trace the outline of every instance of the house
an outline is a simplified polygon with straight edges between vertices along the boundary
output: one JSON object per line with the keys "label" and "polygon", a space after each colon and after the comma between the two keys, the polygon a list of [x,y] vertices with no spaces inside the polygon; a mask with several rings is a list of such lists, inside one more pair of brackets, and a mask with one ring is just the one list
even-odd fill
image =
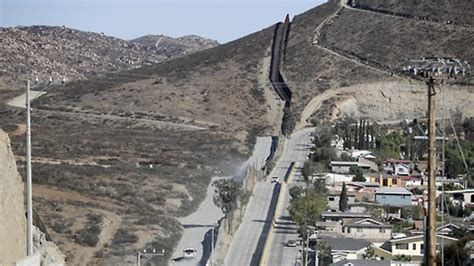
{"label": "house", "polygon": [[390,175],[401,176],[406,176],[410,175],[410,164],[413,163],[409,160],[386,160],[384,163],[384,172]]}
{"label": "house", "polygon": [[323,238],[319,241],[324,242],[325,244],[331,248],[331,254],[334,262],[336,262],[345,259],[354,260],[359,259],[363,259],[363,255],[365,254],[367,249],[373,244],[368,241],[363,239],[343,238]]}
{"label": "house", "polygon": [[368,150],[361,150],[353,149],[355,150],[351,150],[350,152],[351,157],[355,158],[359,158],[361,157],[369,159],[375,159],[377,156],[372,152]]}
{"label": "house", "polygon": [[437,230],[437,234],[442,235],[447,235],[451,234],[454,230],[459,230],[460,228],[460,227],[452,223],[448,223],[447,225],[441,226],[436,229]]}
{"label": "house", "polygon": [[363,171],[367,172],[371,169],[371,165],[363,163],[350,161],[331,161],[330,163],[331,167],[331,171],[334,173],[342,174],[346,174],[350,173],[350,168],[352,167],[356,167],[362,170]]}
{"label": "house", "polygon": [[[373,247],[375,255],[380,258],[386,260],[392,260],[394,256],[401,255],[412,256],[412,261],[422,261],[424,252],[424,235],[414,235],[416,236],[411,236],[394,239],[389,240],[379,247],[375,246]],[[441,242],[445,246],[449,245],[454,242],[459,241],[457,239],[441,235],[437,235],[437,251],[441,250]]]}
{"label": "house", "polygon": [[360,190],[355,193],[355,197],[356,201],[361,202],[375,202],[375,190],[376,192],[377,188],[372,188],[368,187]]}
{"label": "house", "polygon": [[391,266],[391,262],[390,261],[374,260],[352,260],[344,259],[337,262],[330,264],[330,266]]}
{"label": "house", "polygon": [[381,222],[377,220],[370,218],[358,218],[356,219],[344,219],[342,227],[342,233],[347,237],[359,239],[365,239],[373,243],[382,243],[386,241],[391,238],[392,229],[392,225],[388,225]]}
{"label": "house", "polygon": [[378,203],[382,205],[397,206],[410,206],[411,204],[411,199],[412,193],[406,189],[405,188],[393,187],[384,187],[377,189],[375,193],[375,201]]}
{"label": "house", "polygon": [[369,218],[372,216],[368,213],[360,213],[342,212],[323,212],[321,215],[322,220],[326,222],[330,221],[337,222],[341,222],[344,220],[342,219],[353,218]]}
{"label": "house", "polygon": [[316,230],[321,233],[322,231],[327,232],[333,232],[338,233],[342,232],[342,226],[340,222],[336,222],[331,221],[327,222],[316,222]]}
{"label": "house", "polygon": [[328,185],[334,186],[337,184],[352,182],[353,175],[337,174],[333,173],[329,173],[320,177],[316,177],[316,178],[312,180],[318,179],[324,179],[325,184]]}
{"label": "house", "polygon": [[384,187],[405,187],[400,183],[402,183],[401,176],[391,175],[384,174],[376,176],[371,176],[370,178],[370,182],[376,183]]}
{"label": "house", "polygon": [[466,207],[473,208],[474,206],[474,189],[466,189],[462,190],[444,191],[446,199],[453,203],[453,204],[457,205],[461,204],[464,208]]}

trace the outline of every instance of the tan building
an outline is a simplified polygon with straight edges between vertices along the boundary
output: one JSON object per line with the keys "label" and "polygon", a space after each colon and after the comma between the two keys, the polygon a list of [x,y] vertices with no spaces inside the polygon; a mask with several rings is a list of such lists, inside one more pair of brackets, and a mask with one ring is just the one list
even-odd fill
{"label": "tan building", "polygon": [[343,221],[342,232],[346,237],[350,238],[361,239],[365,239],[373,243],[382,243],[390,239],[392,231],[392,226],[383,223],[374,219],[370,218],[366,218],[362,219],[348,219]]}

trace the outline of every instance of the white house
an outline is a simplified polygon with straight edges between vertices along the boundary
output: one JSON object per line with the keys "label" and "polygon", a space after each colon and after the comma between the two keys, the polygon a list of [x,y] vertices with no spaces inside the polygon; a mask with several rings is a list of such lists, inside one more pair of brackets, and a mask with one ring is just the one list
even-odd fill
{"label": "white house", "polygon": [[[422,261],[424,253],[424,235],[416,235],[414,236],[404,237],[390,240],[379,247],[374,246],[374,253],[377,257],[382,258],[385,260],[392,260],[394,256],[400,255],[411,256],[413,261]],[[441,235],[437,235],[437,252],[441,251],[441,243],[444,243],[445,246],[449,245],[454,242],[458,241],[458,239],[445,236]],[[440,240],[443,239],[443,241]]]}
{"label": "white house", "polygon": [[455,204],[460,204],[464,207],[474,207],[474,189],[466,189],[462,190],[445,191],[446,198]]}
{"label": "white house", "polygon": [[373,243],[383,243],[391,238],[392,229],[392,225],[388,225],[374,219],[370,218],[360,218],[356,219],[352,219],[344,220],[342,228],[342,233],[347,237],[359,239],[365,239]]}
{"label": "white house", "polygon": [[373,245],[368,241],[363,239],[341,238],[326,238],[320,240],[326,243],[325,244],[331,248],[331,253],[334,262],[336,262],[344,259],[353,260],[359,259],[363,259],[363,256],[366,252],[367,248]]}

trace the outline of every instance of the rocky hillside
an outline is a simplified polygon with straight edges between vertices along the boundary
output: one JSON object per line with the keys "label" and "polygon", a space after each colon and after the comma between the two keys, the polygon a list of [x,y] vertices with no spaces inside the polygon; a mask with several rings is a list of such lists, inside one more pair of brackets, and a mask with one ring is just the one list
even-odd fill
{"label": "rocky hillside", "polygon": [[134,40],[128,41],[97,33],[81,31],[64,27],[38,26],[28,27],[0,28],[0,81],[0,87],[17,84],[18,80],[33,79],[37,76],[45,81],[51,77],[56,81],[60,81],[64,78],[68,80],[82,78],[106,71],[116,71],[136,68],[141,66],[153,64],[216,46],[218,42],[197,36],[185,36],[176,39],[164,36],[154,36],[148,35]]}
{"label": "rocky hillside", "polygon": [[[284,51],[273,52],[275,25],[232,42],[165,62],[100,76],[92,80],[72,82],[63,87],[46,87],[46,94],[34,102],[33,134],[38,206],[45,217],[54,216],[56,221],[45,221],[53,239],[59,239],[69,258],[80,265],[95,262],[101,264],[134,263],[136,250],[146,248],[166,249],[166,254],[172,254],[172,246],[177,243],[181,229],[175,217],[190,213],[204,197],[205,188],[211,176],[228,174],[241,163],[257,135],[279,135],[284,105],[268,80],[273,55],[282,54],[281,74],[292,93],[290,106],[301,127],[312,117],[319,119],[351,114],[381,120],[424,116],[426,107],[425,84],[402,75],[400,67],[404,59],[428,56],[448,56],[473,61],[473,29],[465,26],[354,7],[343,1],[330,1],[293,18],[289,26],[288,39],[281,41]],[[474,115],[472,104],[474,93],[471,75],[444,83],[446,105],[453,109],[458,108],[466,115]],[[24,160],[24,111],[3,104],[0,109],[0,117],[9,128],[19,160]],[[136,41],[149,46],[164,42],[163,38],[148,37]],[[418,7],[410,2],[399,0],[398,4],[408,9]],[[105,236],[99,240],[90,235],[91,230]],[[474,16],[460,12],[462,16]]]}
{"label": "rocky hillside", "polygon": [[129,42],[138,44],[151,50],[155,50],[157,53],[161,52],[170,56],[170,57],[188,54],[196,51],[211,48],[220,44],[216,41],[212,40],[203,38],[199,36],[193,35],[187,35],[182,37],[174,38],[162,35],[147,35],[132,40]]}
{"label": "rocky hillside", "polygon": [[24,194],[24,185],[18,172],[16,165],[15,159],[11,150],[10,140],[5,132],[0,129],[0,184],[1,182],[0,191],[0,221],[0,264],[5,265],[10,265],[26,256],[26,225],[24,201],[23,192]]}

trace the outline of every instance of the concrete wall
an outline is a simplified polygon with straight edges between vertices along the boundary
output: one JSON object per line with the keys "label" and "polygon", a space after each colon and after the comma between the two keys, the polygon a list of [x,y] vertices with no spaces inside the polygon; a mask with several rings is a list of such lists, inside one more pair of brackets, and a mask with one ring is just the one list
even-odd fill
{"label": "concrete wall", "polygon": [[24,201],[24,184],[18,172],[15,160],[11,148],[10,140],[5,132],[0,130],[0,219],[0,265],[10,265],[14,262],[26,257],[26,223]]}

